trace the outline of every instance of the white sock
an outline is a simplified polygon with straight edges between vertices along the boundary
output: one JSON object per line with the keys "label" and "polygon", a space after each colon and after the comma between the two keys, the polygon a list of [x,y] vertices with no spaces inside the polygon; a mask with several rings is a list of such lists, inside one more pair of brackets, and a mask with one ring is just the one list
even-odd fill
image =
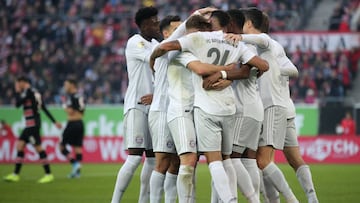
{"label": "white sock", "polygon": [[242,158],[241,157],[241,161],[248,172],[253,184],[255,191],[258,197],[260,194],[260,178],[259,169],[257,165],[256,159]]}
{"label": "white sock", "polygon": [[226,173],[229,179],[230,188],[233,196],[237,197],[237,175],[234,167],[232,163],[231,159],[225,159],[227,160],[223,160],[223,165]]}
{"label": "white sock", "polygon": [[229,179],[228,178],[222,163],[222,161],[214,161],[209,164],[209,168],[212,179],[214,181],[214,185],[217,192],[221,200],[226,203],[233,202],[233,201],[237,202],[237,198],[234,196],[232,194],[230,187]]}
{"label": "white sock", "polygon": [[215,188],[214,183],[215,182],[211,181],[211,203],[219,203],[220,201],[219,195],[218,194]]}
{"label": "white sock", "polygon": [[239,158],[233,158],[232,160],[231,158],[234,167],[237,173],[237,184],[239,188],[242,193],[247,199],[250,202],[259,202],[259,198],[256,194],[254,187],[249,174]]}
{"label": "white sock", "polygon": [[194,176],[194,167],[185,165],[180,165],[179,170],[177,181],[177,189],[179,201],[179,203],[187,203],[192,201],[193,180]]}
{"label": "white sock", "polygon": [[177,176],[176,174],[172,174],[168,172],[167,171],[165,178],[164,186],[165,196],[165,203],[172,203],[176,202],[177,196],[177,189],[176,184],[177,180]]}
{"label": "white sock", "polygon": [[140,163],[142,158],[141,156],[129,155],[128,156],[124,164],[119,170],[118,174],[117,175],[116,183],[114,189],[112,198],[111,203],[119,203],[122,198],[123,194],[128,186],[133,176],[133,175]]}
{"label": "white sock", "polygon": [[[264,181],[262,172],[259,168],[258,171],[259,169],[260,181],[260,193],[262,194],[264,203],[270,203],[270,201],[266,192],[265,186],[264,185]],[[277,190],[276,192],[278,193]]]}
{"label": "white sock", "polygon": [[161,202],[164,190],[163,188],[164,188],[165,175],[154,170],[153,169],[150,180],[150,203],[159,203]]}
{"label": "white sock", "polygon": [[155,158],[153,157],[147,157],[144,162],[140,177],[140,179],[141,187],[140,185],[139,203],[148,203],[150,198],[150,178],[153,170],[155,166]]}
{"label": "white sock", "polygon": [[192,182],[193,180],[192,188],[191,193],[192,191],[191,195],[191,199],[190,203],[196,203],[196,183],[197,177],[196,170],[197,172],[196,168],[195,166],[193,174],[193,177]]}
{"label": "white sock", "polygon": [[298,202],[298,201],[288,184],[283,174],[279,168],[272,162],[266,166],[263,170],[264,182],[267,177],[275,187],[285,198],[288,203],[291,202]]}
{"label": "white sock", "polygon": [[268,203],[280,203],[280,198],[279,193],[274,186],[268,176],[263,176],[264,193],[263,193],[265,198],[265,202]]}
{"label": "white sock", "polygon": [[310,169],[308,165],[302,165],[297,169],[296,174],[297,178],[303,189],[308,199],[308,202],[313,203],[318,203],[318,201],[314,187],[312,179],[312,177]]}

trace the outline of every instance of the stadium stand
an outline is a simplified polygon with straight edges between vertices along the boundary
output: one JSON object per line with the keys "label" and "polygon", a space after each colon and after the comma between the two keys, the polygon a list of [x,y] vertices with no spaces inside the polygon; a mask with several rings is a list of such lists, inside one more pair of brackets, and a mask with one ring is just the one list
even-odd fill
{"label": "stadium stand", "polygon": [[[169,0],[146,0],[142,1],[122,0],[12,0],[0,0],[0,104],[14,104],[14,95],[13,82],[15,77],[21,74],[27,74],[33,82],[34,86],[42,92],[46,103],[51,104],[61,104],[62,83],[67,76],[74,76],[79,79],[80,84],[79,88],[87,98],[88,104],[105,104],[122,103],[127,85],[127,78],[124,51],[127,39],[138,30],[132,21],[134,8],[146,5],[156,5],[160,11],[160,17],[170,14],[178,14],[184,19],[195,9],[210,5],[227,10],[228,9],[252,6],[256,6],[270,14],[272,32],[301,30],[311,12],[311,5],[317,2],[310,0],[239,0],[235,1],[201,0],[187,0],[183,1]],[[347,89],[351,87],[351,77],[355,77],[356,69],[352,62],[359,58],[359,50],[347,50],[329,54],[325,49],[323,53],[306,53],[299,51],[292,54],[292,58],[301,71],[301,78],[296,82],[292,81],[292,89],[295,101],[311,101],[311,95],[316,98],[329,95],[334,96],[344,96]],[[355,1],[348,1],[350,8]]]}

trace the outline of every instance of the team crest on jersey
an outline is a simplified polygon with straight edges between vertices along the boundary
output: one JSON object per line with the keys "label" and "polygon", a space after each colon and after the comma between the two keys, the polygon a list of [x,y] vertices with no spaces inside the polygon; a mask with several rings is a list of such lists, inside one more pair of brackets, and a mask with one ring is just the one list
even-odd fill
{"label": "team crest on jersey", "polygon": [[142,144],[144,142],[144,138],[141,136],[136,136],[135,141],[137,144]]}
{"label": "team crest on jersey", "polygon": [[190,147],[195,148],[196,146],[196,141],[194,140],[190,140],[189,145]]}
{"label": "team crest on jersey", "polygon": [[169,147],[169,149],[173,148],[174,144],[172,141],[167,141],[166,145],[168,149]]}
{"label": "team crest on jersey", "polygon": [[138,47],[140,48],[144,48],[145,44],[142,40],[141,42],[138,43]]}

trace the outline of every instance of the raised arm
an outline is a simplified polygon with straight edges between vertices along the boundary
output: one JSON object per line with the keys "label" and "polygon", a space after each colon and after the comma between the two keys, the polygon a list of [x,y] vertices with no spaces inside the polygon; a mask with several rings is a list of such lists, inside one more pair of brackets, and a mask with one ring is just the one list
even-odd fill
{"label": "raised arm", "polygon": [[234,34],[226,34],[225,39],[226,39],[231,42],[236,43],[239,41],[242,41],[246,43],[252,44],[264,49],[269,47],[269,41],[268,37],[265,37],[268,35],[262,34],[240,34],[242,35]]}
{"label": "raised arm", "polygon": [[154,68],[155,59],[165,54],[170,51],[175,50],[181,50],[181,47],[179,42],[177,41],[179,40],[173,40],[175,41],[171,41],[159,44],[154,50],[152,53],[150,57],[150,68],[154,70],[153,66]]}

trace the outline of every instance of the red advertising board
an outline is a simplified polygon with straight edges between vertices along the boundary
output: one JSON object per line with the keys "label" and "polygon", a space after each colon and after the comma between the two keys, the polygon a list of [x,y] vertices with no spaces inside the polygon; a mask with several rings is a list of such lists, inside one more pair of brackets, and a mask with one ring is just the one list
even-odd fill
{"label": "red advertising board", "polygon": [[[345,164],[355,163],[360,164],[360,138],[354,137],[322,136],[315,137],[299,137],[300,152],[307,163],[347,163]],[[124,147],[123,138],[121,137],[86,137],[84,141],[84,145],[83,149],[84,153],[84,162],[92,163],[113,162],[123,162],[126,158],[127,155]],[[13,163],[16,156],[16,137],[0,137],[0,163]],[[49,161],[54,162],[65,162],[66,160],[59,151],[58,142],[58,138],[54,137],[43,137],[43,147],[47,150]],[[34,162],[38,160],[38,155],[32,146],[28,144],[26,151],[25,162]],[[281,151],[276,151],[276,162],[281,163],[286,161]],[[201,159],[202,163],[205,159]]]}

